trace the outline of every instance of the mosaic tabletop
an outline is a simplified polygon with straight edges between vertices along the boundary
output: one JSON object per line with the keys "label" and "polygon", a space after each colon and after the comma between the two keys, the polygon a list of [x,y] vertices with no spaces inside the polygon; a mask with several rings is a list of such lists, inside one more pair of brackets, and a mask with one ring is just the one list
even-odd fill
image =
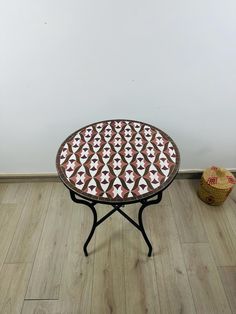
{"label": "mosaic tabletop", "polygon": [[168,186],[178,172],[179,164],[179,154],[177,146],[171,138],[161,130],[153,126],[142,122],[127,120],[109,120],[95,123],[87,126],[75,132],[66,139],[61,146],[58,151],[56,162],[57,170],[60,178],[66,186],[80,196],[91,200],[95,200],[108,203],[121,202],[127,203],[140,200],[156,194]]}

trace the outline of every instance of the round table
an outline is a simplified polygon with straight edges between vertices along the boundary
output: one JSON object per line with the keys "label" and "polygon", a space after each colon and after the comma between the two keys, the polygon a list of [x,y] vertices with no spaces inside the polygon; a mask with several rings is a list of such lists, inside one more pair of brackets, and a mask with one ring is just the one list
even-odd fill
{"label": "round table", "polygon": [[[163,131],[149,124],[137,121],[116,119],[98,122],[91,124],[76,131],[72,134],[63,142],[58,151],[56,159],[56,165],[59,176],[64,185],[69,189],[71,197],[74,202],[87,205],[92,210],[93,216],[93,225],[88,237],[84,245],[84,253],[88,257],[87,247],[97,226],[112,214],[118,212],[131,222],[136,228],[140,230],[149,248],[148,256],[151,256],[152,251],[152,247],[144,229],[142,218],[143,211],[148,205],[160,203],[163,190],[167,188],[173,180],[177,174],[179,167],[180,160],[179,151],[174,141]],[[138,216],[138,223],[132,219],[121,209],[124,205],[137,202],[141,203]],[[98,203],[108,204],[112,206],[112,210],[108,213],[98,220],[95,205]]]}

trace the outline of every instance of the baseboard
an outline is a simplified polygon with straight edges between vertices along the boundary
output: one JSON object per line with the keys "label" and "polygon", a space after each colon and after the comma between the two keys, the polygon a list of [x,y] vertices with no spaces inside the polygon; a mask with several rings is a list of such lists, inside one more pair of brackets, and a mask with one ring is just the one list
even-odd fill
{"label": "baseboard", "polygon": [[[0,174],[0,183],[27,182],[60,182],[60,180],[57,173],[19,173],[21,174],[14,173],[8,174],[4,173],[6,174]],[[198,179],[201,177],[203,170],[201,169],[194,169],[196,170],[188,169],[181,169],[177,175],[176,179]],[[236,178],[236,169],[229,169],[232,173]]]}
{"label": "baseboard", "polygon": [[17,174],[10,173],[12,174],[0,174],[0,183],[8,183],[27,182],[59,182],[60,180],[57,173],[23,173]]}
{"label": "baseboard", "polygon": [[[179,179],[200,179],[204,170],[205,169],[181,169],[178,173],[176,178]],[[236,178],[236,169],[228,169]]]}
{"label": "baseboard", "polygon": [[200,179],[202,175],[203,170],[199,169],[200,170],[179,170],[178,174],[177,175],[176,179]]}

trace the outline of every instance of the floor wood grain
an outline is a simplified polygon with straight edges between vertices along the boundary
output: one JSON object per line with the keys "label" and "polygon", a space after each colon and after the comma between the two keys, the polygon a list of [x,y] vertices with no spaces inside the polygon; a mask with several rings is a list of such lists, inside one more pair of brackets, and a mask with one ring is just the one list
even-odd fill
{"label": "floor wood grain", "polygon": [[10,184],[7,184],[3,185],[3,192],[2,194],[0,189],[0,202],[3,204],[16,204],[19,206],[24,204],[28,197],[28,195],[30,191],[30,184],[28,183],[14,183]]}
{"label": "floor wood grain", "polygon": [[90,230],[92,225],[92,214],[90,213],[90,209],[83,205],[79,206],[75,204],[72,209],[72,219],[68,239],[68,254],[64,266],[61,285],[60,294],[61,306],[60,304],[61,314],[72,313],[70,314],[82,313],[86,314],[91,313],[92,289],[93,285],[94,257],[95,259],[94,248],[95,237],[91,242],[88,249],[89,255],[86,259],[84,256],[83,249],[83,245]]}
{"label": "floor wood grain", "polygon": [[18,185],[20,184],[13,184],[9,185],[6,185],[5,188],[0,189],[0,270],[5,260],[18,224],[20,218],[22,213],[24,204],[26,200],[29,190],[29,186],[26,184]]}
{"label": "floor wood grain", "polygon": [[[212,251],[217,266],[236,266],[236,237],[235,226],[234,227],[230,224],[234,222],[228,220],[227,210],[230,210],[231,202],[230,197],[222,206],[211,206],[206,204],[197,197],[195,192],[194,200],[196,205],[196,209],[200,212],[202,219]],[[190,187],[195,191],[197,190],[197,183],[192,180],[190,182]]]}
{"label": "floor wood grain", "polygon": [[[123,227],[124,272],[125,276],[126,313],[135,313],[139,314],[146,313],[153,313],[160,314],[160,303],[158,295],[158,288],[156,282],[155,270],[153,257],[150,258],[147,256],[148,252],[147,246],[140,232],[121,216]],[[139,205],[134,205],[128,206],[126,211],[136,222]],[[150,232],[147,217],[150,209],[146,209],[143,215],[143,222],[147,233],[150,237]]]}
{"label": "floor wood grain", "polygon": [[231,308],[233,314],[236,314],[236,267],[219,267],[219,272],[227,295]]}
{"label": "floor wood grain", "polygon": [[199,212],[196,208],[196,203],[194,200],[195,196],[195,192],[189,186],[189,180],[175,180],[167,192],[169,192],[172,203],[173,213],[174,214],[178,230],[181,242],[183,243],[188,242],[207,242],[207,238],[201,217]]}
{"label": "floor wood grain", "polygon": [[64,261],[68,254],[67,249],[67,242],[68,234],[71,222],[72,208],[73,204],[68,197],[68,191],[59,183],[55,183],[53,189],[48,210],[43,229],[32,272],[26,296],[27,299],[59,299],[61,277],[64,265]]}
{"label": "floor wood grain", "polygon": [[[91,313],[125,313],[125,292],[124,269],[123,254],[122,231],[122,221],[119,213],[115,213],[112,217],[109,217],[107,221],[105,221],[103,226],[98,227],[96,232],[94,253],[94,265],[92,298],[91,300],[92,304]],[[99,288],[103,286],[103,290]],[[104,207],[104,204],[99,207]]]}
{"label": "floor wood grain", "polygon": [[5,314],[20,313],[24,301],[24,297],[28,283],[32,266],[32,264],[26,263],[18,263],[16,264],[4,264],[1,270],[0,275],[0,313]]}
{"label": "floor wood grain", "polygon": [[183,255],[179,238],[173,215],[170,206],[160,205],[151,207],[149,217],[151,233],[151,237],[154,249],[154,261],[157,285],[158,286],[161,309],[161,313],[186,313],[190,314],[195,313],[195,309],[191,291],[185,267]]}
{"label": "floor wood grain", "polygon": [[[22,312],[22,313],[27,314],[62,314],[61,309],[61,302],[57,300],[26,300],[23,305]],[[71,312],[67,312],[68,314]]]}
{"label": "floor wood grain", "polygon": [[52,187],[52,183],[37,183],[35,184],[31,184],[30,187],[29,195],[24,206],[22,215],[16,229],[12,243],[7,256],[6,261],[8,263],[33,262],[34,260],[44,223],[45,218],[47,211],[51,194]]}
{"label": "floor wood grain", "polygon": [[221,314],[225,313],[230,314],[231,312],[227,299],[225,295],[222,283],[211,253],[210,246],[206,243],[201,243],[197,244],[183,244],[183,250],[188,274],[192,290],[197,311],[197,313],[202,314]]}
{"label": "floor wood grain", "polygon": [[6,189],[7,191],[8,184],[0,183],[0,202],[2,205],[3,201],[3,200],[6,194]]}
{"label": "floor wood grain", "polygon": [[15,232],[15,230],[21,214],[22,208],[20,208],[15,204],[0,204],[0,257],[0,271],[4,262],[11,243]]}
{"label": "floor wood grain", "polygon": [[[235,190],[221,207],[212,207],[199,200],[196,194],[199,180],[176,180],[164,193],[162,202],[145,209],[143,216],[145,228],[153,246],[153,257],[147,258],[147,247],[140,232],[117,212],[96,229],[94,236],[88,247],[89,257],[83,255],[83,245],[92,226],[92,215],[90,209],[85,206],[73,203],[66,188],[59,182],[27,183],[12,183],[0,184],[0,314],[111,314],[146,314],[187,314],[236,313],[236,207]],[[133,219],[137,220],[138,204],[133,204],[123,208]],[[112,207],[99,205],[99,217],[103,216]]]}

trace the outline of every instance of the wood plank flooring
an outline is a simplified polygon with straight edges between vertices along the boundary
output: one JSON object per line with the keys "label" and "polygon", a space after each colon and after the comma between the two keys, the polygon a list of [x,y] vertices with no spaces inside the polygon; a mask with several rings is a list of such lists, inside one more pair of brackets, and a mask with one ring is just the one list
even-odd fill
{"label": "wood plank flooring", "polygon": [[[97,228],[88,248],[89,255],[86,259],[83,253],[83,245],[91,228],[92,216],[90,209],[85,206],[73,203],[68,192],[62,184],[57,182],[31,183],[0,183],[0,314],[115,314],[142,314],[147,313],[156,314],[236,314],[236,191],[230,194],[229,198],[222,206],[216,207],[208,206],[198,199],[196,192],[198,180],[175,180],[165,192],[161,203],[146,208],[143,216],[145,229],[152,243],[154,252],[151,258],[146,257],[148,250],[140,232],[117,212]],[[137,220],[138,204],[126,206],[125,210],[133,219]],[[103,216],[112,207],[102,205],[98,207],[99,217]]]}

